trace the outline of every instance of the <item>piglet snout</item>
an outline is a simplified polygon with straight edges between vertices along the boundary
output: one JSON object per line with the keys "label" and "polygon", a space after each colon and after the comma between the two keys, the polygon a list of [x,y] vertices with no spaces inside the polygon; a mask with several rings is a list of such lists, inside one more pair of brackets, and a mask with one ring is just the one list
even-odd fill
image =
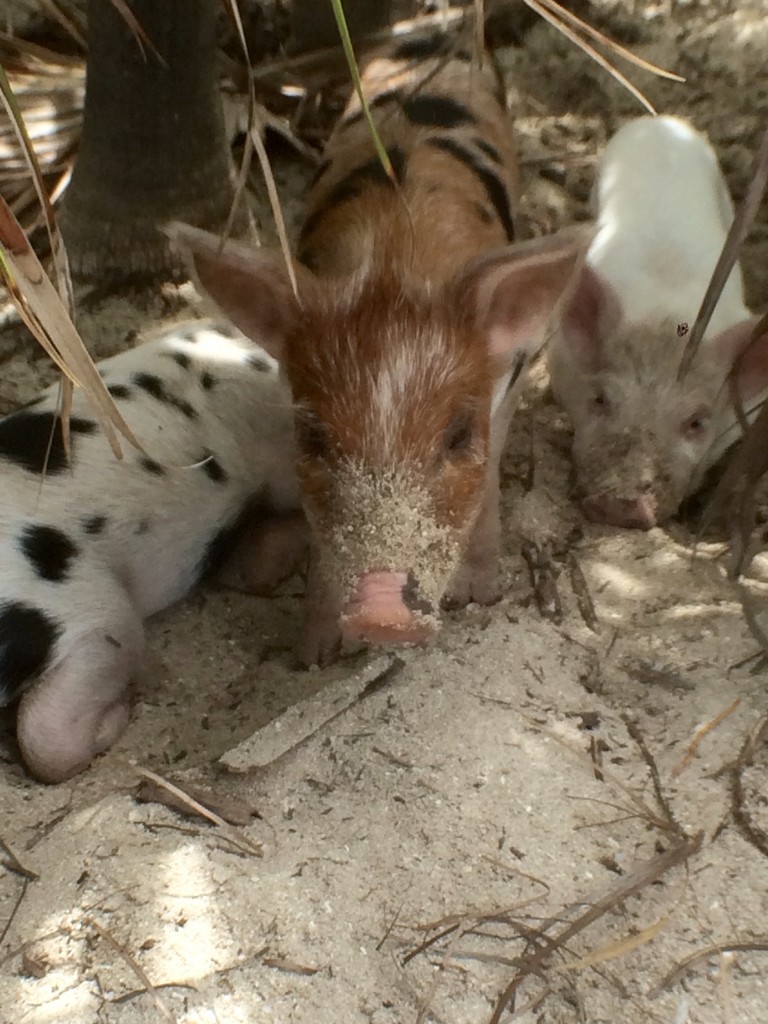
{"label": "piglet snout", "polygon": [[603,523],[620,527],[647,530],[651,529],[657,525],[657,503],[655,498],[648,494],[630,498],[623,498],[608,494],[599,494],[586,497],[581,504],[584,514],[590,521]]}
{"label": "piglet snout", "polygon": [[438,631],[438,621],[430,604],[419,597],[417,587],[411,574],[401,571],[377,570],[364,573],[358,578],[352,595],[344,608],[341,619],[342,630],[346,639],[361,640],[377,644],[399,643],[406,644],[424,644]]}

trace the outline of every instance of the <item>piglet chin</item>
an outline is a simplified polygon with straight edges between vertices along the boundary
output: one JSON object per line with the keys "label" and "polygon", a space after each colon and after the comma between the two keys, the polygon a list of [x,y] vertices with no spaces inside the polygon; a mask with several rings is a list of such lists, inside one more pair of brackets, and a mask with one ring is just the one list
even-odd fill
{"label": "piglet chin", "polygon": [[341,617],[341,626],[345,639],[360,640],[376,644],[424,644],[437,633],[439,626],[437,618],[425,604],[411,602],[408,596],[411,586],[409,574],[399,571],[379,570],[366,573],[359,577],[353,594],[346,605]]}
{"label": "piglet chin", "polygon": [[633,498],[623,498],[607,494],[600,494],[587,496],[582,502],[582,508],[585,515],[590,521],[602,523],[620,527],[647,530],[654,528],[658,523],[656,499],[649,495],[643,495]]}

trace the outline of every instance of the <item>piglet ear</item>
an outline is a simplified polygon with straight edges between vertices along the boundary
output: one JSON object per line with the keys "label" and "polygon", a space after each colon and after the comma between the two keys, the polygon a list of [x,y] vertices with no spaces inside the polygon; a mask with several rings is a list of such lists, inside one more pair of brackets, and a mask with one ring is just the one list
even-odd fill
{"label": "piglet ear", "polygon": [[611,285],[588,265],[583,265],[574,286],[564,301],[560,318],[560,341],[578,361],[593,366],[598,364],[604,340],[620,323],[622,314],[620,301]]}
{"label": "piglet ear", "polygon": [[[235,241],[222,242],[218,236],[187,224],[172,222],[164,230],[185,257],[192,277],[201,292],[209,296],[229,319],[247,336],[262,346],[277,360],[281,358],[285,336],[300,313],[300,300],[294,292],[282,254],[274,251],[255,249]],[[301,267],[295,267],[300,294],[309,288],[310,273]]]}
{"label": "piglet ear", "polygon": [[509,368],[510,363],[523,351],[532,356],[543,344],[547,323],[582,261],[594,232],[580,228],[519,244],[481,258],[469,267],[464,277],[463,288],[468,288],[474,300],[477,322],[486,334],[490,352],[497,373],[502,376]]}
{"label": "piglet ear", "polygon": [[762,317],[757,316],[746,319],[722,332],[712,342],[726,361],[733,365],[736,384],[741,401],[746,404],[768,389],[768,314]]}

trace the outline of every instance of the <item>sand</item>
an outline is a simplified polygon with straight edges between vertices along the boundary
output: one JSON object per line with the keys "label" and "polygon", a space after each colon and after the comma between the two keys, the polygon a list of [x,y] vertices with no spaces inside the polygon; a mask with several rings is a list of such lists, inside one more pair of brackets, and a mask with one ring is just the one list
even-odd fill
{"label": "sand", "polygon": [[[502,1019],[541,1024],[763,1024],[768,1018],[768,751],[764,734],[748,745],[768,714],[764,665],[743,618],[723,544],[712,538],[694,548],[690,521],[642,533],[585,524],[568,497],[568,429],[537,371],[513,424],[504,465],[504,597],[497,606],[449,613],[437,641],[427,651],[362,652],[322,672],[293,672],[289,650],[300,624],[300,583],[294,580],[273,600],[204,588],[150,622],[148,658],[129,728],[115,748],[70,784],[44,788],[23,774],[8,734],[0,752],[0,861],[0,1020],[9,1024],[123,1024],[167,1020],[188,1024],[487,1024],[501,994],[521,972],[521,959],[543,950]],[[736,199],[742,195],[768,106],[764,66],[768,32],[763,3],[694,3],[596,3],[600,25],[640,53],[688,76],[683,86],[635,74],[661,111],[686,114],[711,135]],[[538,231],[584,217],[596,154],[606,137],[639,106],[543,23],[502,59],[517,97],[527,220]],[[179,315],[183,298],[173,291],[135,303],[123,298],[81,315],[81,328],[98,356],[120,349],[130,332]],[[141,768],[214,794],[217,810],[239,823],[223,826],[135,797]],[[7,332],[0,339],[3,409],[31,397],[50,371],[31,343]],[[540,614],[521,549],[526,541],[548,551],[562,610],[557,622]],[[743,257],[750,302],[764,306],[768,290],[768,211],[765,206]],[[584,621],[571,574],[576,560],[598,617],[593,629]],[[747,587],[765,608],[768,563],[758,557]],[[546,958],[546,946],[582,917],[584,926]],[[533,487],[528,487],[530,445],[534,452]],[[29,876],[11,869],[11,850]]]}

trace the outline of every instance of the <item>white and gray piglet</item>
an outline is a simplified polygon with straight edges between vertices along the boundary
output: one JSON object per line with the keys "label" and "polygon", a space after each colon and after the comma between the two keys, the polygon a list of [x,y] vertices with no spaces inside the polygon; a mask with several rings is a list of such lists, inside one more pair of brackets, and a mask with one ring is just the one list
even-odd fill
{"label": "white and gray piglet", "polygon": [[116,461],[81,392],[76,392],[71,422],[71,463],[66,462],[57,410],[57,385],[32,404],[0,421],[0,484],[4,496],[0,512],[0,706],[21,696],[17,721],[18,742],[27,768],[42,781],[58,782],[82,770],[96,754],[109,747],[129,720],[128,685],[142,664],[143,620],[181,597],[226,554],[229,540],[245,530],[246,540],[237,568],[250,590],[265,590],[297,560],[303,541],[297,484],[294,474],[291,398],[277,376],[277,364],[258,347],[222,325],[199,321],[168,330],[156,339],[99,364],[103,379],[147,454],[126,445],[123,461]]}
{"label": "white and gray piglet", "polygon": [[[684,498],[699,488],[705,472],[739,435],[727,381],[757,322],[745,305],[740,267],[736,266],[728,279],[697,354],[685,375],[679,373],[688,330],[692,326],[733,218],[733,207],[715,155],[706,139],[681,118],[644,116],[625,125],[605,147],[595,191],[598,230],[575,289],[563,308],[559,326],[548,353],[554,395],[569,414],[574,428],[573,454],[577,492],[587,518],[620,526],[649,529],[675,514]],[[759,337],[737,365],[736,381],[740,398],[749,411],[768,387],[768,336]]]}

